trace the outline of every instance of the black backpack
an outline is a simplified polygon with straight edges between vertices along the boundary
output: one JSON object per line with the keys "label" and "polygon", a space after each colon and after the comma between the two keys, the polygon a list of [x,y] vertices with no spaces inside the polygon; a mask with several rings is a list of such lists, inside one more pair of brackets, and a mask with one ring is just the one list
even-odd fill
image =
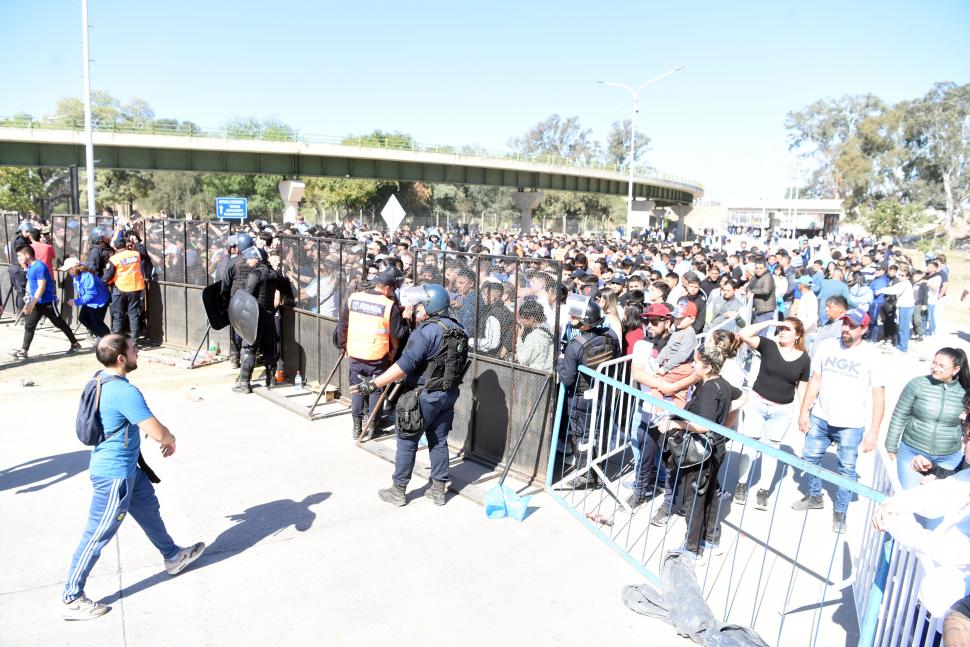
{"label": "black backpack", "polygon": [[[105,438],[104,430],[99,411],[100,398],[102,385],[108,382],[121,379],[119,376],[98,371],[85,385],[80,398],[76,421],[76,432],[80,441],[87,446],[98,446]],[[126,435],[125,441],[127,447],[127,423],[125,427]]]}

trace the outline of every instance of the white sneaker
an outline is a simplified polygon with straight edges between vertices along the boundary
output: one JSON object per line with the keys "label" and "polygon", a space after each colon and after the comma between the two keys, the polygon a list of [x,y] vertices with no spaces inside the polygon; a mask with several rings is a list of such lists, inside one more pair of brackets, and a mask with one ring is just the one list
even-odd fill
{"label": "white sneaker", "polygon": [[65,621],[77,621],[94,619],[103,615],[109,611],[110,607],[101,603],[93,601],[82,594],[81,596],[70,602],[63,604],[63,609],[62,616]]}
{"label": "white sneaker", "polygon": [[164,565],[168,574],[173,576],[178,574],[199,557],[201,556],[205,548],[205,542],[199,542],[190,547],[181,549],[177,555],[173,560],[165,560]]}

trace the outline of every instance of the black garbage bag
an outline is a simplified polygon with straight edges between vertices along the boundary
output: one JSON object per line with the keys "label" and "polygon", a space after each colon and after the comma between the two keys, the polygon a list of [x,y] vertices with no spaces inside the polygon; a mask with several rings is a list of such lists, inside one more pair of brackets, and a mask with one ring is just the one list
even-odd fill
{"label": "black garbage bag", "polygon": [[679,634],[704,647],[769,647],[753,630],[735,625],[722,625],[714,616],[703,596],[695,574],[693,562],[678,552],[670,552],[664,559],[661,576],[661,591],[647,583],[623,587],[622,596],[624,605],[639,614],[662,619],[674,626]]}

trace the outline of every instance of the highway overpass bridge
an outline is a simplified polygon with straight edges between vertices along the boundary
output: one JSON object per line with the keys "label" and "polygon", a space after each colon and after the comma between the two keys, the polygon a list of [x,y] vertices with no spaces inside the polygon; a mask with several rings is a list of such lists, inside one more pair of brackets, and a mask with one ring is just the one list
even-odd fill
{"label": "highway overpass bridge", "polygon": [[[416,147],[405,149],[379,147],[362,140],[363,145],[323,142],[304,138],[298,141],[273,141],[214,136],[212,132],[201,135],[159,134],[149,126],[138,132],[94,131],[95,168],[269,174],[282,175],[294,178],[312,176],[467,184],[506,187],[529,191],[560,190],[626,197],[628,184],[627,171],[610,166],[588,167],[569,164],[566,160],[548,157],[523,158],[514,154],[495,156]],[[81,130],[28,127],[1,127],[0,132],[0,166],[57,167],[84,166],[85,133]],[[649,209],[675,208],[677,212],[687,212],[695,199],[704,195],[701,185],[686,179],[654,174],[634,176],[634,194]]]}

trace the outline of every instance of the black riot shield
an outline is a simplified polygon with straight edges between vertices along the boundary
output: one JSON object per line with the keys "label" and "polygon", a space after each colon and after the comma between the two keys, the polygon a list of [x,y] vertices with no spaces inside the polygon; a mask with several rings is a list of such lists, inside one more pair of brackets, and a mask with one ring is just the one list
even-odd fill
{"label": "black riot shield", "polygon": [[228,311],[229,320],[235,330],[249,345],[253,345],[258,338],[260,317],[260,309],[255,297],[245,290],[238,290],[231,298]]}
{"label": "black riot shield", "polygon": [[221,330],[230,324],[228,312],[221,298],[221,284],[217,282],[206,287],[202,292],[202,299],[207,318],[213,330]]}

